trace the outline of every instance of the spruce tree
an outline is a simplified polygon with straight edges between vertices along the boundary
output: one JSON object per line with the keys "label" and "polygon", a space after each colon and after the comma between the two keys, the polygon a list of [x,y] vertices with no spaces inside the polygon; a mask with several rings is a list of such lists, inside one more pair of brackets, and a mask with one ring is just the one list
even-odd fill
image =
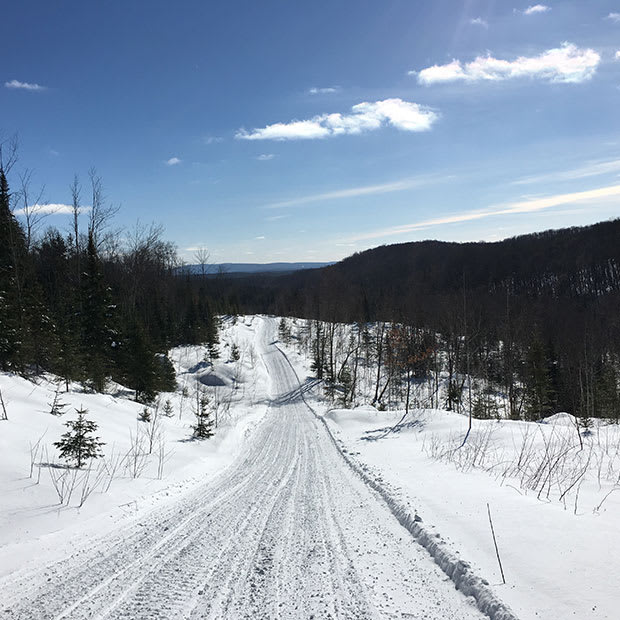
{"label": "spruce tree", "polygon": [[213,429],[214,423],[211,417],[211,412],[208,399],[205,395],[201,395],[197,392],[197,399],[196,408],[194,412],[196,417],[196,424],[192,426],[193,432],[193,437],[197,439],[206,439],[212,437],[214,433]]}
{"label": "spruce tree", "polygon": [[165,392],[174,392],[177,387],[176,373],[172,362],[166,354],[156,354],[155,359],[156,360],[157,390]]}
{"label": "spruce tree", "polygon": [[93,459],[102,456],[101,447],[105,444],[98,439],[100,438],[92,435],[98,427],[95,422],[86,419],[87,410],[82,407],[76,410],[78,416],[77,420],[69,421],[66,424],[69,430],[61,436],[60,440],[53,445],[59,449],[61,458],[75,464],[77,468],[81,468],[89,459]]}
{"label": "spruce tree", "polygon": [[104,390],[107,377],[112,370],[113,360],[114,332],[111,325],[112,311],[114,307],[110,300],[110,292],[105,281],[101,264],[91,231],[88,238],[86,270],[82,275],[82,342],[83,356],[85,364],[85,374],[95,390],[100,392]]}
{"label": "spruce tree", "polygon": [[120,357],[122,366],[122,379],[127,386],[135,391],[135,400],[140,402],[149,403],[155,399],[158,386],[158,365],[148,337],[144,329],[137,319],[133,319],[129,328]]}
{"label": "spruce tree", "polygon": [[49,370],[63,378],[67,392],[70,382],[82,378],[83,367],[80,356],[81,336],[80,332],[79,291],[75,274],[75,270],[71,264],[73,257],[69,255],[70,240],[68,245],[58,231],[52,229],[47,232],[37,250],[37,274],[48,307],[51,323],[50,332]]}
{"label": "spruce tree", "polygon": [[61,400],[60,391],[60,382],[56,388],[52,402],[47,404],[50,406],[50,414],[58,416],[63,415],[68,404]]}
{"label": "spruce tree", "polygon": [[525,393],[527,419],[534,420],[553,414],[554,402],[554,393],[549,362],[544,344],[539,337],[535,336],[530,344],[526,358]]}
{"label": "spruce tree", "polygon": [[25,253],[25,240],[23,232],[19,224],[11,212],[10,203],[11,196],[7,179],[3,168],[0,166],[0,369],[7,370],[15,368],[18,364],[21,345],[21,318],[22,314],[21,293],[19,274],[20,262]]}

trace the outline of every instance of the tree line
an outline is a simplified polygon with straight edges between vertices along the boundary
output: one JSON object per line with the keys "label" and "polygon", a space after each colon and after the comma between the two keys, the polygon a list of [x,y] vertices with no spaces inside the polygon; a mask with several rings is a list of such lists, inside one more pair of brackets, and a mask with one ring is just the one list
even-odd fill
{"label": "tree line", "polygon": [[0,370],[28,375],[49,371],[61,378],[67,389],[75,380],[96,391],[103,391],[111,380],[134,390],[136,400],[151,402],[157,392],[176,389],[175,372],[166,354],[174,345],[208,343],[216,356],[218,305],[200,279],[175,275],[179,262],[174,244],[164,240],[162,227],[137,225],[134,231],[114,231],[111,225],[116,209],[106,204],[101,180],[94,170],[89,173],[88,195],[89,207],[83,208],[83,189],[77,176],[70,187],[72,203],[68,219],[68,233],[53,227],[42,230],[41,209],[28,198],[29,183],[16,183],[18,190],[11,190],[9,177],[15,161],[15,149],[8,149],[5,141],[3,155],[0,159]]}
{"label": "tree line", "polygon": [[373,357],[380,363],[391,363],[392,387],[404,376],[406,386],[420,378],[442,375],[449,385],[440,405],[452,410],[475,405],[479,415],[492,415],[494,394],[505,400],[508,417],[536,419],[564,410],[586,419],[593,417],[620,419],[620,219],[585,227],[548,231],[492,243],[447,243],[432,241],[384,246],[353,255],[333,266],[286,276],[222,280],[218,286],[246,312],[264,312],[321,321],[315,325],[314,356],[318,375],[324,372],[324,358],[331,349],[331,324],[356,323],[358,333],[384,334],[374,344]]}

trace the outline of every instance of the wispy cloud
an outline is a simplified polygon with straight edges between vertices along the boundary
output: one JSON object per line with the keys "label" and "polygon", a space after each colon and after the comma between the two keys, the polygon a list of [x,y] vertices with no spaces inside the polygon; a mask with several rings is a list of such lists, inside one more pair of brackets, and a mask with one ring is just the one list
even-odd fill
{"label": "wispy cloud", "polygon": [[607,15],[605,19],[612,21],[616,23],[620,23],[620,13],[616,12],[612,12]]}
{"label": "wispy cloud", "polygon": [[267,221],[275,221],[286,218],[290,217],[292,215],[289,213],[285,214],[281,214],[269,216],[264,218],[266,222]]}
{"label": "wispy cloud", "polygon": [[272,209],[305,205],[312,203],[371,195],[382,194],[401,191],[436,182],[440,179],[445,180],[445,176],[430,175],[425,177],[415,177],[389,183],[363,186],[304,196],[299,197],[267,205],[267,207]]}
{"label": "wispy cloud", "polygon": [[565,42],[561,47],[548,50],[537,56],[529,57],[522,56],[510,61],[495,58],[490,55],[477,57],[473,62],[465,63],[455,59],[451,63],[431,66],[418,72],[410,70],[409,75],[417,74],[418,82],[425,85],[458,81],[470,82],[489,81],[500,81],[518,78],[532,78],[543,79],[551,82],[572,83],[584,82],[594,75],[601,59],[600,55],[595,50],[579,48],[573,44]]}
{"label": "wispy cloud", "polygon": [[488,28],[488,22],[482,18],[481,17],[477,17],[469,20],[470,25],[475,25],[485,27],[483,28]]}
{"label": "wispy cloud", "polygon": [[528,7],[523,11],[523,15],[531,15],[543,13],[550,11],[551,9],[548,5],[536,4]]}
{"label": "wispy cloud", "polygon": [[615,160],[593,161],[576,168],[520,178],[512,182],[512,185],[520,185],[547,182],[565,181],[576,180],[605,174],[614,173],[620,173],[620,159]]}
{"label": "wispy cloud", "polygon": [[13,80],[5,82],[5,87],[11,89],[17,89],[35,92],[36,91],[43,91],[47,89],[46,87],[35,83],[22,82],[14,79]]}
{"label": "wispy cloud", "polygon": [[615,54],[615,58],[616,60],[620,60],[620,50],[617,50]]}
{"label": "wispy cloud", "polygon": [[428,131],[439,117],[437,113],[428,107],[394,98],[375,102],[364,102],[353,106],[351,115],[336,113],[319,115],[307,120],[296,120],[286,123],[277,123],[248,131],[241,129],[236,133],[236,139],[253,140],[287,140],[314,139],[345,135],[357,134],[378,129],[388,124],[400,130],[413,132]]}
{"label": "wispy cloud", "polygon": [[492,207],[488,209],[471,211],[423,220],[408,224],[360,234],[349,238],[348,242],[354,242],[404,234],[437,226],[484,219],[490,217],[538,212],[558,206],[582,202],[588,202],[611,198],[620,197],[620,185],[614,185],[580,192],[560,194],[547,197],[525,200]]}
{"label": "wispy cloud", "polygon": [[275,155],[273,154],[261,154],[256,157],[256,159],[259,161],[269,161],[273,159],[274,159]]}
{"label": "wispy cloud", "polygon": [[222,142],[223,138],[222,137],[214,136],[204,136],[202,140],[204,144],[210,145]]}
{"label": "wispy cloud", "polygon": [[[64,204],[36,204],[29,207],[28,210],[31,213],[35,213],[38,215],[64,215],[73,213],[73,206]],[[91,207],[87,206],[83,206],[78,209],[80,214],[86,213],[90,211]],[[26,209],[22,208],[14,211],[14,215],[21,216],[26,214]]]}
{"label": "wispy cloud", "polygon": [[331,87],[313,87],[308,90],[308,94],[312,95],[323,94],[331,94],[339,91],[341,87],[335,86]]}
{"label": "wispy cloud", "polygon": [[164,162],[168,166],[174,166],[179,164],[183,161],[180,158],[176,157],[172,157]]}

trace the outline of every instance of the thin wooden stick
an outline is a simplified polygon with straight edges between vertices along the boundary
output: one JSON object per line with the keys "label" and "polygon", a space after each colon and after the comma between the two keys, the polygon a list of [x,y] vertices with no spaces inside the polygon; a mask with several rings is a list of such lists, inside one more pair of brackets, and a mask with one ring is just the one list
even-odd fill
{"label": "thin wooden stick", "polygon": [[2,396],[2,392],[0,389],[0,404],[2,411],[2,417],[0,417],[0,420],[8,420],[8,417],[3,397]]}
{"label": "thin wooden stick", "polygon": [[498,561],[502,578],[504,585],[506,582],[502,565],[499,552],[495,534],[492,520],[491,515],[489,503],[487,503],[487,507],[489,520],[492,534],[495,547],[496,554]]}

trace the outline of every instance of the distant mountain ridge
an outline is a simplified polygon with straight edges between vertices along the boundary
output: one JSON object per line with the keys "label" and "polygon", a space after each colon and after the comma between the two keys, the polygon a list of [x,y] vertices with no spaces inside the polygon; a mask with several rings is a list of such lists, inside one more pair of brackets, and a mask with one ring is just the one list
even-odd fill
{"label": "distant mountain ridge", "polygon": [[206,274],[211,276],[219,274],[242,274],[275,273],[283,274],[303,270],[316,269],[332,265],[334,262],[275,262],[271,263],[222,263],[210,264],[203,266],[199,264],[186,265],[181,268],[181,272],[188,273],[197,275],[203,273],[203,268]]}
{"label": "distant mountain ridge", "polygon": [[[354,254],[337,263],[318,269],[298,270],[287,274],[265,273],[247,278],[231,276],[226,293],[242,301],[244,312],[265,312],[287,315],[320,317],[343,321],[410,318],[417,323],[434,324],[439,312],[450,306],[462,307],[464,289],[473,302],[498,316],[508,294],[512,302],[518,298],[527,308],[537,299],[542,304],[552,300],[571,300],[571,305],[587,304],[620,295],[620,218],[588,226],[545,231],[492,242],[455,243],[429,240],[381,246]],[[565,313],[567,305],[556,311]]]}

